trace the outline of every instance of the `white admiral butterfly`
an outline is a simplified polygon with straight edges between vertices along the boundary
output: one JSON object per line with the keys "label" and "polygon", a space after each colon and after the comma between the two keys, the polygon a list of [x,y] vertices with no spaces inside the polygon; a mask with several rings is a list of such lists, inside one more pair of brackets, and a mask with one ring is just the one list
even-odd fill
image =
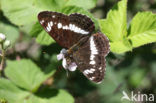
{"label": "white admiral butterfly", "polygon": [[40,23],[43,27],[56,42],[63,47],[69,49],[67,50],[63,49],[58,56],[59,60],[63,59],[63,67],[68,70],[73,71],[78,67],[81,72],[90,80],[94,82],[99,83],[103,80],[105,71],[106,64],[105,62],[105,58],[109,52],[109,42],[106,36],[103,34],[99,32],[95,33],[93,33],[95,30],[94,24],[90,18],[84,15],[75,13],[68,16],[61,13],[45,11],[38,13],[38,19]]}

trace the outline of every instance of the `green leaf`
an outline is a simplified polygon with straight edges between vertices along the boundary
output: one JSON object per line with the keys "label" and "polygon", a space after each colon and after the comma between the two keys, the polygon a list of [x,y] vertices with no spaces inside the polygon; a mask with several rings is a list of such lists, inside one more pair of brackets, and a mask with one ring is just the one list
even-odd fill
{"label": "green leaf", "polygon": [[122,41],[120,41],[110,42],[110,48],[112,52],[118,53],[122,53],[127,51],[131,51],[132,47],[130,42],[128,41],[130,40],[126,40],[126,39]]}
{"label": "green leaf", "polygon": [[[40,43],[42,45],[51,45],[49,44],[54,43],[54,39],[53,41],[52,37],[50,37],[46,31],[42,28],[38,22],[33,26],[33,27],[30,33],[31,37],[32,36],[38,37],[36,39],[37,43]],[[92,14],[85,10],[79,7],[72,6],[68,6],[63,8],[59,11],[65,14],[69,14],[68,15],[72,13],[80,13],[88,16],[92,19],[95,24],[95,29],[98,30],[98,21],[94,18]]]}
{"label": "green leaf", "polygon": [[54,11],[59,11],[62,7],[70,5],[76,5],[80,7],[84,7],[85,9],[89,9],[94,7],[96,3],[96,0],[82,0],[80,1],[74,0],[75,1],[71,0],[23,0],[21,3],[21,0],[1,0],[1,7],[3,11],[5,16],[13,23],[19,26],[26,25],[31,23],[35,23],[37,20],[37,14],[41,11],[47,11],[45,10]]}
{"label": "green leaf", "polygon": [[11,41],[11,42],[13,45],[16,41],[19,35],[19,33],[18,28],[17,28],[14,26],[10,25],[0,22],[0,33],[1,33],[5,34],[7,39]]}
{"label": "green leaf", "polygon": [[40,23],[38,22],[35,23],[37,24],[34,24],[29,34],[31,35],[29,36],[36,37],[41,33],[43,29]]}
{"label": "green leaf", "polygon": [[42,28],[39,22],[36,22],[35,26],[34,24],[29,34],[34,37],[36,37],[36,42],[42,45],[49,45],[54,42],[55,42],[52,37],[50,37],[48,33]]}
{"label": "green leaf", "polygon": [[74,98],[68,93],[64,90],[59,90],[58,93],[58,95],[54,97],[50,98],[49,103],[74,103]]}
{"label": "green leaf", "polygon": [[123,0],[121,1],[111,9],[107,15],[107,18],[105,19],[99,20],[99,24],[102,32],[109,38],[111,46],[111,51],[117,53],[122,53],[126,51],[128,51],[132,49],[130,42],[126,39],[127,33],[127,19],[126,15],[127,9],[126,11],[127,4],[127,0]]}
{"label": "green leaf", "polygon": [[11,22],[17,25],[19,25],[19,26],[28,24],[33,23],[37,20],[37,15],[40,11],[47,10],[55,10],[55,9],[58,5],[54,2],[53,1],[55,0],[23,0],[21,3],[21,0],[1,0],[1,7],[3,11],[5,16],[8,17]]}
{"label": "green leaf", "polygon": [[39,97],[33,94],[31,94],[28,99],[26,99],[20,102],[21,103],[48,103],[47,99]]}
{"label": "green leaf", "polygon": [[38,92],[40,93],[31,94],[27,97],[30,97],[20,102],[21,103],[74,103],[74,99],[69,93],[64,90],[52,89],[47,88],[46,90],[42,91]]}
{"label": "green leaf", "polygon": [[53,37],[50,37],[48,33],[44,30],[42,30],[42,32],[37,36],[36,41],[38,43],[42,45],[51,45],[49,44],[56,42],[51,38]]}
{"label": "green leaf", "polygon": [[55,72],[54,68],[50,68],[52,69],[48,71],[50,72],[45,72],[41,71],[39,67],[36,65],[30,60],[22,59],[24,60],[16,61],[7,61],[7,65],[8,65],[5,70],[5,73],[7,77],[17,85],[20,86],[20,87],[30,91],[35,92],[41,84],[43,82]]}
{"label": "green leaf", "polygon": [[156,15],[151,12],[141,12],[143,13],[139,12],[141,13],[137,13],[135,17],[133,19],[130,26],[129,31],[130,31],[129,34],[128,38],[131,40],[133,48],[134,47],[138,47],[142,45],[154,42],[156,42]]}
{"label": "green leaf", "polygon": [[47,100],[48,102],[46,103],[74,103],[74,99],[69,93],[64,90],[60,89],[61,90],[54,89],[50,89],[48,88],[44,90],[39,92],[38,94],[37,92],[37,96],[42,97],[42,98],[49,97]]}
{"label": "green leaf", "polygon": [[26,25],[20,26],[19,25],[19,30],[23,32],[24,33],[29,35],[30,32],[34,24],[35,23],[31,23]]}
{"label": "green leaf", "polygon": [[1,78],[0,81],[0,98],[3,98],[9,102],[7,103],[18,103],[19,101],[20,100],[21,100],[28,96],[30,94],[28,92],[20,90],[21,89],[17,88],[17,86],[12,83],[12,82],[6,79]]}
{"label": "green leaf", "polygon": [[39,23],[40,22],[35,22],[37,23],[33,26],[31,32],[30,30],[30,35],[34,37],[38,37],[36,38],[36,42],[42,45],[49,45],[54,42],[55,42],[52,37],[50,37],[48,33],[44,30],[43,29]]}
{"label": "green leaf", "polygon": [[2,79],[1,77],[0,82],[0,97],[1,99],[5,99],[8,103],[74,103],[74,99],[69,93],[64,90],[51,89],[45,88],[47,89],[42,90],[39,92],[34,94],[29,92],[25,91],[24,90],[19,88],[10,81],[6,79]]}
{"label": "green leaf", "polygon": [[68,0],[68,3],[67,1],[66,6],[72,6],[72,5],[80,7],[87,9],[90,9],[96,6],[97,0]]}
{"label": "green leaf", "polygon": [[109,38],[111,42],[118,41],[122,41],[123,37],[127,35],[127,22],[126,24],[127,20],[126,17],[127,15],[126,14],[127,0],[123,0],[121,1],[111,9],[107,15],[107,18],[103,20],[99,20],[100,27],[103,33],[105,33],[108,38]]}

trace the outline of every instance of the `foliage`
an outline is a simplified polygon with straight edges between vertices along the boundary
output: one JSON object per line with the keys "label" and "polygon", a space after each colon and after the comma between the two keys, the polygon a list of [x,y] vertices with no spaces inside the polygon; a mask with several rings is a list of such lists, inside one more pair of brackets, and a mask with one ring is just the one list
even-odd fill
{"label": "foliage", "polygon": [[[6,63],[3,63],[5,68],[1,71],[0,84],[0,102],[9,103],[80,103],[82,100],[82,103],[104,103],[121,103],[122,91],[126,91],[129,95],[132,90],[136,91],[140,90],[146,93],[153,92],[156,90],[155,85],[156,78],[155,74],[156,72],[155,68],[156,64],[155,57],[156,51],[155,47],[156,37],[156,14],[150,11],[156,4],[156,3],[150,3],[150,10],[146,11],[137,9],[142,5],[139,1],[134,1],[122,0],[115,4],[115,0],[105,0],[104,6],[100,7],[101,3],[97,4],[98,0],[24,0],[21,3],[21,0],[0,0],[0,33],[6,34],[6,39],[11,41],[12,46],[4,50],[3,46],[4,42],[0,42],[1,48],[1,62],[6,59]],[[59,52],[61,48],[47,33],[41,26],[37,20],[37,16],[40,11],[47,11],[45,10],[61,12],[68,15],[72,13],[79,13],[84,14],[91,18],[95,25],[96,31],[102,30],[100,31],[107,36],[110,42],[111,52],[107,58],[108,61],[106,66],[107,70],[105,74],[105,80],[100,84],[93,84],[88,80],[79,72],[70,73],[68,78],[64,70],[59,69],[61,64],[57,61],[56,56]],[[100,10],[107,18],[95,18],[96,14],[92,12]],[[35,54],[39,54],[37,59],[32,58]],[[129,10],[133,11],[131,14]],[[147,5],[149,3],[143,3]]]}
{"label": "foliage", "polygon": [[[1,78],[0,81],[0,97],[8,100],[8,102],[15,103],[21,101],[20,103],[42,103],[49,103],[47,102],[54,103],[63,103],[61,102],[68,103],[73,103],[74,101],[72,97],[66,91],[59,89],[61,90],[50,88],[44,88],[44,91],[37,91],[41,84],[52,75],[55,73],[54,67],[55,68],[57,67],[53,66],[51,68],[47,68],[50,70],[43,71],[30,60],[22,59],[24,60],[16,61],[8,61],[8,65],[6,69],[5,68],[5,73],[9,80]],[[48,94],[50,98],[46,99],[45,99]],[[49,92],[49,91],[51,91],[50,95]]]}
{"label": "foliage", "polygon": [[[127,14],[126,16],[127,10],[127,0],[122,0],[109,11],[106,19],[100,19],[98,20],[100,25],[101,31],[108,36],[109,40],[110,38],[111,51],[115,53],[123,53],[127,51],[132,51],[133,48],[141,46],[145,44],[151,43],[156,41],[155,28],[155,21],[156,23],[155,17],[156,15],[150,12],[143,12],[137,13],[135,17],[133,19],[128,29],[127,28]],[[37,14],[41,11],[45,10],[49,10],[61,12],[67,14],[75,13],[76,12],[88,15],[90,17],[91,17],[95,24],[96,29],[98,28],[98,24],[96,20],[86,9],[96,6],[92,4],[97,2],[95,0],[91,0],[91,1],[86,0],[83,6],[79,0],[78,7],[75,6],[76,2],[74,1],[68,0],[70,1],[66,2],[63,0],[59,1],[55,1],[47,0],[46,2],[40,1],[33,1],[29,2],[29,0],[25,0],[25,3],[19,2],[22,4],[21,5],[10,7],[9,5],[13,4],[17,4],[18,0],[12,0],[7,3],[4,2],[8,2],[6,0],[2,0],[2,11],[3,9],[5,15],[15,24],[20,26],[23,25],[29,25],[26,23],[35,23],[37,20]],[[44,45],[49,45],[54,42],[46,32],[42,29],[38,22],[32,27],[32,29],[30,32],[31,35],[37,37],[36,41],[41,44]],[[17,14],[19,18],[16,17]],[[25,8],[28,7],[30,8]]]}
{"label": "foliage", "polygon": [[156,38],[155,31],[156,27],[155,26],[156,21],[155,17],[156,15],[150,12],[143,12],[137,13],[135,17],[133,19],[128,29],[127,28],[127,21],[126,8],[127,0],[123,0],[114,6],[112,10],[107,14],[107,18],[99,21],[102,32],[106,34],[110,40],[111,42],[111,51],[117,53],[121,53],[132,50],[132,48],[142,46],[142,45],[154,42],[156,42]]}
{"label": "foliage", "polygon": [[[67,0],[46,0],[46,3],[45,0],[39,0],[41,1],[33,0],[25,0],[24,2],[20,2],[20,0],[11,0],[5,1],[7,0],[3,0],[1,1],[2,5],[2,9],[4,12],[5,16],[7,16],[11,22],[19,26],[31,25],[33,23],[37,22],[37,14],[41,11],[51,10],[52,11],[57,11],[68,14],[71,13],[79,12],[80,13],[87,14],[91,16],[91,14],[87,11],[84,9],[88,9],[94,7],[96,3],[96,0],[85,0],[86,3],[78,2],[71,0],[65,1]],[[47,35],[47,34],[44,30],[36,33],[38,33],[37,40],[37,42],[42,44],[44,45],[48,45],[50,44],[55,41],[53,40],[48,36],[45,36],[45,37],[42,35]],[[33,28],[31,32],[30,33],[31,35],[35,35],[31,33],[32,32],[37,30],[34,29],[38,29],[40,28]],[[77,5],[79,7],[77,7],[73,5]],[[14,6],[9,6],[11,5],[16,5]],[[94,21],[96,20],[92,17]],[[17,14],[18,16],[18,17],[16,16]],[[84,8],[79,8],[82,7]],[[36,27],[36,25],[34,26]],[[48,41],[50,42],[47,42]]]}
{"label": "foliage", "polygon": [[0,22],[0,28],[2,28],[4,29],[0,29],[2,30],[0,32],[6,34],[7,38],[12,42],[10,43],[15,43],[15,42],[19,35],[19,33],[18,29],[14,26],[10,25]]}

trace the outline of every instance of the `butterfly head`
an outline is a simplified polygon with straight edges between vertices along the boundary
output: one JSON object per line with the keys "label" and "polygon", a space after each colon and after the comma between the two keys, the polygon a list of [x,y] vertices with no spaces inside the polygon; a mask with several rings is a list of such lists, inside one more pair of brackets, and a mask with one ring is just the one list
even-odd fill
{"label": "butterfly head", "polygon": [[62,60],[62,66],[66,69],[70,71],[75,71],[77,67],[76,63],[74,62],[73,62],[72,58],[69,53],[68,53],[66,49],[63,49],[59,52],[61,53],[57,55],[57,59],[60,60]]}

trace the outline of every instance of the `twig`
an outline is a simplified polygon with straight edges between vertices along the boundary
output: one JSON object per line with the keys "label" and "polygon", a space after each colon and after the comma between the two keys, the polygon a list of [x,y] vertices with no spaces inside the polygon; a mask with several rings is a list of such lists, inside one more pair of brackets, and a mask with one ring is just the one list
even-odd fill
{"label": "twig", "polygon": [[1,71],[3,70],[5,61],[5,50],[3,49],[3,45],[2,47],[2,52],[1,57],[0,70],[0,77],[1,75]]}

